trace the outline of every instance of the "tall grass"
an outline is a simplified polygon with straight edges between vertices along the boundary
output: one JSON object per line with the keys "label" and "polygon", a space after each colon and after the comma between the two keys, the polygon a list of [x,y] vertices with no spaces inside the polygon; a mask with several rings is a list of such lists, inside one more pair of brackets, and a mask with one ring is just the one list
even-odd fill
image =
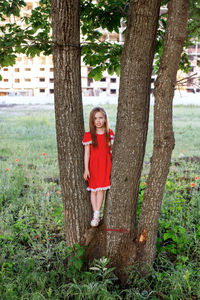
{"label": "tall grass", "polygon": [[[108,268],[108,261],[105,257],[93,263],[90,267],[86,269],[83,258],[85,250],[76,245],[74,249],[66,247],[65,241],[63,207],[59,182],[54,113],[51,109],[40,112],[33,110],[16,110],[6,111],[0,115],[0,131],[1,135],[0,154],[0,164],[1,168],[0,181],[0,299],[4,300],[25,299],[126,299],[200,299],[200,271],[199,265],[200,249],[199,245],[200,235],[200,201],[199,191],[200,163],[198,158],[200,138],[200,107],[174,107],[174,127],[177,144],[174,151],[172,163],[167,181],[159,225],[156,260],[150,274],[144,278],[137,272],[137,266],[132,266],[129,270],[129,283],[123,287],[115,275],[113,269]],[[149,136],[147,146],[143,176],[141,180],[139,196],[139,208],[141,205],[152,148],[153,128],[153,114],[151,110],[149,128]],[[105,105],[110,121],[110,128],[115,129],[117,107],[113,105]],[[91,106],[85,106],[84,111],[87,131],[87,124],[88,116]],[[184,158],[192,157],[189,162]]]}

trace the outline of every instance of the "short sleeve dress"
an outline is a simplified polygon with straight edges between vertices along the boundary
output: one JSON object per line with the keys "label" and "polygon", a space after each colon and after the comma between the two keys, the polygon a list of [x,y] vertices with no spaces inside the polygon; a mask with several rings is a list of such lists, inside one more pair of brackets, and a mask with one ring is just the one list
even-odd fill
{"label": "short sleeve dress", "polygon": [[[88,185],[87,189],[88,191],[92,191],[105,190],[110,189],[111,185],[110,183],[111,163],[111,147],[108,146],[106,142],[105,135],[106,134],[97,134],[96,133],[98,146],[93,148],[92,143],[91,134],[90,132],[86,132],[83,139],[83,145],[85,145],[89,144],[90,146],[90,153],[89,166],[90,178],[88,178]],[[113,142],[114,138],[114,134],[112,130],[110,128],[109,133],[109,139],[111,143]]]}

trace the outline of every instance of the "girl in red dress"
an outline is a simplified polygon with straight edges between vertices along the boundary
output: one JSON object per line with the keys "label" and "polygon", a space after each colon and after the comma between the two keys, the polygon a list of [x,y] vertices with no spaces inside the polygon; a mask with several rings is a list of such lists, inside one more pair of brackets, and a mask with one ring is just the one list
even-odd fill
{"label": "girl in red dress", "polygon": [[101,208],[103,202],[104,196],[104,191],[110,189],[111,157],[111,145],[114,139],[114,135],[113,130],[109,129],[108,118],[106,113],[104,109],[99,107],[94,107],[90,113],[89,121],[89,125],[90,131],[85,133],[83,140],[83,145],[85,146],[84,163],[85,168],[84,173],[84,179],[88,181],[88,186],[87,190],[91,192],[91,202],[94,213],[93,218],[91,222],[91,226],[95,227],[99,225],[100,220]]}

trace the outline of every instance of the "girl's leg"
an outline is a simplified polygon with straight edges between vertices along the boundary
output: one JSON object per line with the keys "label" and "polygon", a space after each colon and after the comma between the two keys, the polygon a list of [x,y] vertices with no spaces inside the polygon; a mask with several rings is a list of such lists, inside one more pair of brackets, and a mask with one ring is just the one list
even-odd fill
{"label": "girl's leg", "polygon": [[103,204],[104,195],[104,191],[100,191],[94,192],[91,191],[91,202],[94,213],[93,218],[91,222],[91,226],[94,227],[98,226],[100,221],[101,210],[102,202]]}
{"label": "girl's leg", "polygon": [[99,190],[101,191],[97,191],[96,202],[96,209],[97,211],[101,211],[102,203],[103,205],[104,194],[104,190]]}
{"label": "girl's leg", "polygon": [[97,192],[95,192],[91,191],[91,196],[90,194],[91,198],[91,204],[94,212],[95,211],[97,210]]}

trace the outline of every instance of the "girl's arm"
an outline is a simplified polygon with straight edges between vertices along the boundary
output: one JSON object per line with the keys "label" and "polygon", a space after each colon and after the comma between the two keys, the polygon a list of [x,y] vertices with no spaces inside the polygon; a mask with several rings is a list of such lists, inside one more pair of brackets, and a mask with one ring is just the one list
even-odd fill
{"label": "girl's arm", "polygon": [[84,179],[87,180],[89,179],[87,178],[90,178],[89,166],[90,150],[90,145],[88,144],[89,145],[85,145],[84,161],[84,168],[85,166],[84,175]]}

